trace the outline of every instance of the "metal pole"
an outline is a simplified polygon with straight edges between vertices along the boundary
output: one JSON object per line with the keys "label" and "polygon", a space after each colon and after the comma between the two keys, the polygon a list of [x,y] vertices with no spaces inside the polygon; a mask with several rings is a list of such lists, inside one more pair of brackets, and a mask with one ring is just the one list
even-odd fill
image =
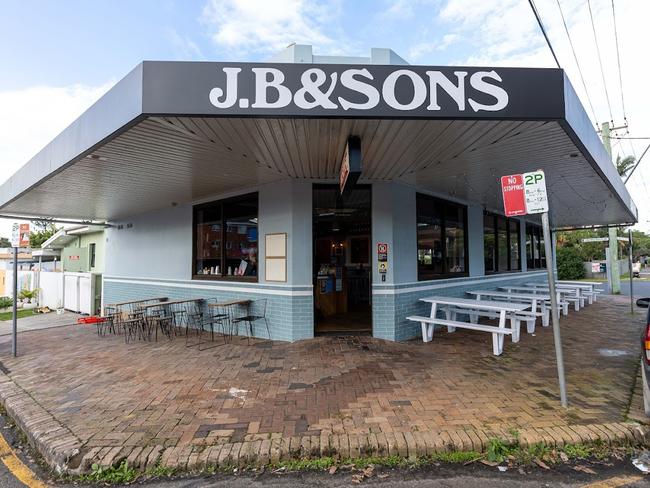
{"label": "metal pole", "polygon": [[551,314],[557,367],[560,392],[561,405],[566,408],[568,404],[566,389],[562,346],[559,321],[558,300],[553,265],[548,263],[553,263],[553,250],[548,213],[544,212],[542,215],[542,222],[546,260],[546,265],[549,287],[551,306]]}
{"label": "metal pole", "polygon": [[18,275],[18,247],[14,247],[13,272],[13,312],[12,335],[12,351],[13,357],[17,357],[17,315]]}
{"label": "metal pole", "polygon": [[[608,266],[610,269],[610,288],[612,294],[620,294],[620,274],[618,264],[618,250],[617,231],[616,227],[609,227],[608,230],[610,254],[609,257]],[[609,122],[603,122],[601,126],[602,128],[601,134],[603,144],[611,160],[612,154],[610,132],[611,131]]]}
{"label": "metal pole", "polygon": [[631,229],[628,229],[629,253],[629,270],[630,278],[629,276],[630,282],[630,300],[631,314],[634,315],[634,304],[633,281],[633,270],[632,237],[632,233]]}

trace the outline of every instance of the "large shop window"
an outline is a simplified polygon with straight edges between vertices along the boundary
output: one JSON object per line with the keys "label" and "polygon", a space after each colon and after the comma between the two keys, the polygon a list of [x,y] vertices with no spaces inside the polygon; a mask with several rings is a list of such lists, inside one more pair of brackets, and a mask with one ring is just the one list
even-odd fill
{"label": "large shop window", "polygon": [[245,281],[257,281],[258,267],[258,194],[251,194],[245,196],[194,206],[194,253],[192,274],[195,279],[227,279]]}
{"label": "large shop window", "polygon": [[538,225],[527,223],[526,226],[526,244],[527,266],[529,270],[538,269],[544,269],[546,266],[545,252],[542,228]]}
{"label": "large shop window", "polygon": [[417,193],[417,229],[418,251],[418,280],[428,280],[449,277],[468,276],[467,211],[467,207]]}
{"label": "large shop window", "polygon": [[486,212],[484,215],[484,260],[486,273],[495,273],[521,270],[520,243],[520,224],[518,220],[512,219]]}

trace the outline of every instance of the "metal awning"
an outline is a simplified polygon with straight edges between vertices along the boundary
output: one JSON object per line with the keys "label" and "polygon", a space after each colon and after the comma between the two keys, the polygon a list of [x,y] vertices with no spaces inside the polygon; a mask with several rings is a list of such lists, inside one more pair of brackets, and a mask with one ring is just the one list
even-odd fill
{"label": "metal awning", "polygon": [[[396,181],[496,210],[502,208],[499,176],[541,169],[546,172],[554,226],[630,223],[636,221],[636,209],[563,71],[547,69],[449,68],[388,66],[291,65],[145,62],[137,67],[0,188],[0,212],[66,218],[112,220],[228,192],[245,190],[284,179],[336,179],[348,135],[360,136],[364,164],[361,181]],[[369,105],[375,91],[380,95],[375,107],[345,109],[343,102]],[[230,84],[228,69],[237,71],[239,85]],[[475,82],[480,76],[503,94]],[[425,99],[418,94],[419,78],[426,84]],[[492,110],[506,92],[508,105]],[[350,77],[367,82],[365,88],[349,83]],[[287,103],[279,108],[260,107],[260,96],[267,105]],[[291,102],[282,102],[282,89],[289,93]],[[455,87],[438,80],[442,78],[458,82]],[[347,78],[349,87],[335,85]],[[460,91],[462,80],[472,79]],[[255,69],[266,70],[260,79]],[[228,99],[238,87],[237,98]],[[332,102],[337,108],[323,108]],[[487,109],[472,110],[479,104]]]}

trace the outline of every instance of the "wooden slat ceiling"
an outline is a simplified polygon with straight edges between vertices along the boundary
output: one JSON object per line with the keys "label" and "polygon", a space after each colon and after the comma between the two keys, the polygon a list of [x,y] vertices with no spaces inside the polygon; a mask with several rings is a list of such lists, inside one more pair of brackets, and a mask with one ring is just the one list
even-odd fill
{"label": "wooden slat ceiling", "polygon": [[380,181],[397,180],[419,188],[498,210],[501,205],[499,179],[500,175],[543,169],[547,174],[555,225],[583,225],[629,221],[622,206],[556,121],[475,121],[304,119],[154,117],[144,120],[107,143],[90,155],[70,165],[4,208],[5,212],[74,218],[115,219],[166,207],[173,203],[186,203],[241,189],[249,189],[286,178],[336,179],[347,136],[353,134],[361,137],[364,167],[362,181]]}

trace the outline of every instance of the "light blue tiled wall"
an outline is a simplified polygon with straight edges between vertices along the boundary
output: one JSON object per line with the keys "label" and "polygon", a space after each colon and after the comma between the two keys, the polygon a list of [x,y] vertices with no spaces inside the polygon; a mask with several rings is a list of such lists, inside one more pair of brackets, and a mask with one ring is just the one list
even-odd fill
{"label": "light blue tiled wall", "polygon": [[504,275],[496,275],[472,278],[462,278],[422,282],[411,284],[388,286],[373,286],[373,333],[375,337],[391,340],[408,340],[421,334],[419,324],[406,320],[408,315],[429,315],[430,306],[418,299],[429,296],[471,297],[465,293],[470,290],[487,289],[495,289],[500,286],[504,286],[535,281],[546,281],[546,272],[515,273]]}
{"label": "light blue tiled wall", "polygon": [[[238,283],[230,290],[226,290],[227,286],[220,284],[218,289],[209,285],[204,285],[193,283],[150,280],[121,280],[108,278],[104,280],[104,304],[156,297],[166,297],[172,300],[199,298],[222,301],[240,299],[244,297],[254,299],[267,299],[267,315],[272,340],[294,341],[313,337],[313,296],[294,296],[273,294],[268,291],[278,291],[287,292],[286,288],[260,287],[246,287],[246,284]],[[255,337],[268,338],[264,321],[259,321],[254,324],[254,333]],[[305,291],[304,289],[292,289],[290,291]],[[311,294],[311,287],[306,289]],[[241,333],[245,333],[242,326]]]}

